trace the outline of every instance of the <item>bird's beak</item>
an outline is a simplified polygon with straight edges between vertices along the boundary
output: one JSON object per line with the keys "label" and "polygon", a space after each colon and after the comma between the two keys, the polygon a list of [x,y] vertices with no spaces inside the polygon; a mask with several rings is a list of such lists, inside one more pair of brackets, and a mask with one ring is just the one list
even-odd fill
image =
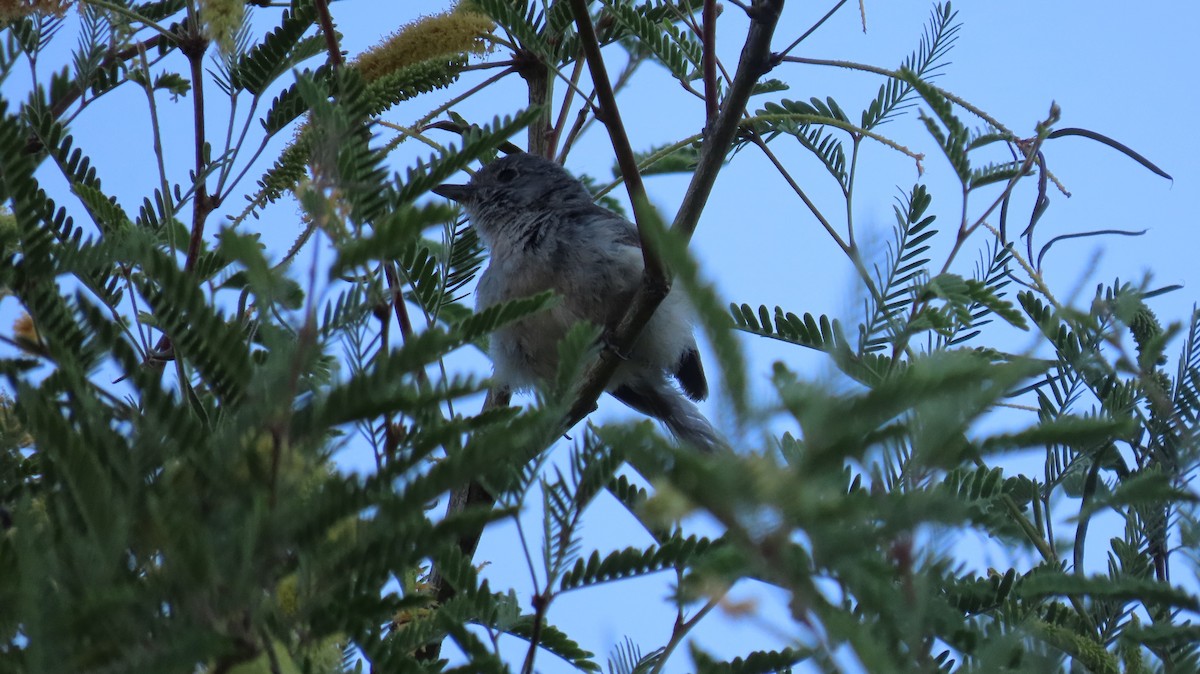
{"label": "bird's beak", "polygon": [[432,192],[448,199],[462,203],[469,203],[475,193],[475,188],[470,185],[444,184],[432,188]]}

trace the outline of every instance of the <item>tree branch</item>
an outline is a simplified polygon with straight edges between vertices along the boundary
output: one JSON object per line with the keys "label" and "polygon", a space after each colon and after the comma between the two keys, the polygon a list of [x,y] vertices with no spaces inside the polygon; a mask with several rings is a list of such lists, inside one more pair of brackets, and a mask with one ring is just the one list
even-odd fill
{"label": "tree branch", "polygon": [[620,112],[615,100],[615,94],[604,64],[599,42],[586,5],[586,0],[571,0],[581,44],[593,82],[598,108],[597,118],[606,126],[632,204],[642,246],[644,269],[644,285],[648,283],[663,288],[662,297],[669,290],[664,269],[646,236],[647,217],[653,217],[637,165],[635,155],[620,117]]}
{"label": "tree branch", "polygon": [[327,0],[315,0],[314,5],[322,32],[325,38],[328,53],[331,66],[335,69],[340,68],[344,62],[338,41],[336,32],[329,9]]}
{"label": "tree branch", "polygon": [[[785,0],[756,0],[749,10],[751,24],[729,92],[715,120],[707,125],[697,167],[671,229],[686,240],[690,240],[729,149],[732,145],[748,100],[755,84],[775,63],[770,50],[771,40]],[[610,338],[611,348],[602,351],[599,359],[588,372],[580,386],[576,401],[568,414],[568,425],[573,425],[591,412],[621,359],[619,354],[628,352],[640,332],[670,289],[668,281],[657,282],[648,264],[642,283],[627,312]],[[580,36],[592,62],[591,49],[598,53],[598,44],[588,45],[595,37],[589,20],[583,20],[586,16],[583,0],[572,0],[580,30]],[[616,106],[602,95],[597,81],[597,93],[604,112]],[[639,232],[646,238],[639,219]],[[605,119],[611,131],[615,125]],[[630,174],[622,164],[627,180]],[[635,214],[639,203],[635,197]],[[614,138],[614,149],[619,141]],[[617,161],[622,161],[621,151]]]}
{"label": "tree branch", "polygon": [[717,91],[716,40],[716,21],[717,15],[716,0],[705,0],[702,11],[703,70],[706,111],[705,122],[706,126],[713,123],[719,111],[719,99]]}

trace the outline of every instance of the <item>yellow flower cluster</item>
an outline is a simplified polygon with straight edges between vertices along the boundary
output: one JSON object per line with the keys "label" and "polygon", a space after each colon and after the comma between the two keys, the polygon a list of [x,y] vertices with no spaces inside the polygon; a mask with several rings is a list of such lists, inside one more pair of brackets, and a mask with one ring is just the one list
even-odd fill
{"label": "yellow flower cluster", "polygon": [[201,21],[207,38],[216,43],[223,53],[230,53],[234,47],[234,41],[245,19],[245,7],[244,0],[203,0],[200,11]]}
{"label": "yellow flower cluster", "polygon": [[39,333],[30,314],[24,312],[13,321],[12,331],[15,338],[28,344],[33,345],[40,344],[41,341]]}
{"label": "yellow flower cluster", "polygon": [[493,21],[484,15],[460,6],[451,11],[423,17],[402,27],[377,45],[360,55],[354,64],[366,81],[372,81],[407,66],[437,57],[453,55],[466,52],[480,54],[486,50],[487,45],[483,37],[494,28]]}
{"label": "yellow flower cluster", "polygon": [[51,14],[57,16],[63,16],[69,7],[73,4],[75,0],[0,0],[0,23],[6,22],[38,14]]}

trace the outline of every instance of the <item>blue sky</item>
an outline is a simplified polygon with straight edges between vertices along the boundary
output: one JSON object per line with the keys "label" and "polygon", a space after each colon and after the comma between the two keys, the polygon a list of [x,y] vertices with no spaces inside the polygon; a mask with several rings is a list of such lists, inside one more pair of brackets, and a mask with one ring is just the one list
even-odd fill
{"label": "blue sky", "polygon": [[[960,37],[937,83],[983,109],[1022,135],[1031,135],[1054,101],[1063,109],[1060,125],[1089,128],[1127,144],[1173,175],[1174,182],[1161,179],[1109,148],[1076,137],[1053,141],[1044,149],[1051,169],[1074,195],[1069,199],[1057,193],[1039,227],[1043,237],[1096,229],[1148,229],[1141,238],[1082,239],[1061,244],[1047,257],[1047,281],[1062,299],[1085,305],[1097,283],[1152,276],[1151,287],[1181,283],[1184,289],[1152,301],[1163,322],[1185,320],[1200,295],[1200,271],[1194,261],[1200,242],[1196,213],[1200,142],[1188,125],[1200,102],[1194,67],[1200,60],[1200,45],[1193,34],[1200,21],[1200,4],[1180,2],[1099,3],[1018,1],[959,3]],[[850,265],[760,153],[747,149],[722,172],[692,244],[707,276],[726,300],[857,320],[864,296]],[[928,184],[946,236],[960,208],[957,184],[914,113],[887,124],[880,131],[927,155],[921,176],[911,160],[881,145],[866,143],[855,198],[858,236],[880,250],[891,237],[893,200],[919,180]],[[666,601],[669,578],[661,576],[609,585],[562,598],[549,618],[603,659],[627,634],[648,651],[665,642],[674,615]],[[933,5],[926,2],[865,3],[866,33],[855,3],[849,3],[793,54],[855,61],[892,68],[915,47]],[[132,212],[155,178],[141,169],[151,157],[144,97],[128,92],[97,104],[72,129],[94,160],[107,187]],[[652,64],[619,99],[634,149],[644,149],[698,132],[702,123],[703,107]],[[695,632],[706,648],[720,657],[734,657],[762,647],[777,647],[800,632],[786,618],[785,599],[755,586],[738,587],[733,598],[753,597],[762,611],[735,619],[717,611]],[[449,3],[348,0],[331,5],[347,51],[354,55],[421,14],[438,11]],[[792,85],[775,98],[834,97],[853,119],[882,83],[876,76],[828,68],[783,64],[771,75]],[[775,359],[812,378],[830,378],[831,368],[811,353],[763,340],[745,339],[751,378],[760,403],[770,404],[768,374]],[[486,534],[478,558],[495,587],[516,586],[527,607],[528,574],[521,559],[513,555],[514,526],[501,524]],[[586,521],[584,551],[648,544],[635,523],[613,505],[600,503]],[[775,150],[835,223],[843,221],[836,186],[817,163],[797,146],[780,141]],[[190,100],[172,104],[163,97],[158,102],[169,127],[167,164],[181,180],[190,161]],[[524,105],[523,81],[514,78],[455,109],[470,120],[483,122]],[[598,125],[567,158],[571,171],[611,177],[612,149]],[[785,9],[774,44],[781,49],[827,11],[830,5],[791,1]],[[286,203],[269,210],[258,226],[281,255],[297,233],[297,208]],[[740,9],[725,2],[718,35],[720,56],[732,71],[747,25]],[[465,77],[454,89],[400,104],[386,118],[404,125],[487,74]],[[674,213],[688,181],[685,176],[655,176],[646,181],[652,201],[668,216]],[[979,570],[1004,561],[1003,554],[970,537],[961,545],[982,550],[964,557]],[[429,151],[411,142],[396,152],[396,170]],[[468,354],[453,365],[465,371],[487,372],[486,359]],[[703,407],[717,424],[730,422],[718,396]],[[968,275],[978,256],[969,245],[953,269]],[[1033,197],[1028,185],[1018,193],[1016,213],[1027,213]],[[17,309],[11,300],[0,301],[0,323],[7,325]],[[18,97],[25,83],[17,77],[3,84],[5,97]],[[617,403],[602,405],[599,419],[628,415]],[[1041,471],[1039,457],[1027,457],[1010,468]],[[551,673],[564,668],[552,656],[543,656],[538,668]],[[1011,335],[1013,349],[1035,346],[1032,335]],[[687,669],[687,653],[678,653],[670,672]],[[258,12],[263,27],[274,23],[274,10]],[[533,531],[541,530],[536,511],[526,515]],[[760,447],[762,439],[749,434],[746,444]],[[344,460],[352,467],[362,458],[349,453]]]}

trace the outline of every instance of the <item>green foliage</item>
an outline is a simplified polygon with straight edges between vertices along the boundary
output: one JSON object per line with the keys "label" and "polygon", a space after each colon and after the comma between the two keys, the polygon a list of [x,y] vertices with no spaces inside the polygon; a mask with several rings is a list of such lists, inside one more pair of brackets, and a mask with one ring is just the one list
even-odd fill
{"label": "green foliage", "polygon": [[671,20],[661,19],[657,21],[631,4],[612,0],[608,0],[604,3],[607,11],[620,28],[631,36],[636,37],[639,47],[652,53],[657,61],[665,66],[677,80],[688,81],[699,78],[701,70],[701,48],[695,37],[680,30]]}
{"label": "green foliage", "polygon": [[[453,107],[480,92],[465,56],[438,57],[367,78],[338,53],[337,3],[257,4],[265,34],[242,33],[233,51],[211,61],[190,0],[83,4],[77,21],[36,14],[5,19],[0,63],[0,296],[19,313],[0,350],[0,672],[166,672],[539,671],[548,657],[589,673],[602,666],[554,603],[565,593],[652,576],[670,579],[671,628],[628,636],[607,660],[614,674],[693,668],[705,672],[844,671],[847,663],[870,672],[1006,671],[1173,672],[1200,668],[1199,596],[1186,578],[1200,535],[1192,480],[1200,463],[1200,310],[1176,325],[1155,315],[1156,290],[1114,280],[1076,308],[1057,300],[1033,254],[1034,225],[1048,213],[1050,142],[1069,135],[1091,139],[1167,175],[1122,143],[1086,129],[1055,129],[1056,109],[1023,140],[965,100],[933,84],[960,32],[951,4],[936,4],[917,46],[895,70],[801,57],[762,53],[754,82],[730,82],[731,63],[708,69],[699,0],[603,0],[578,18],[571,2],[470,0],[454,11],[484,11],[498,26],[485,40],[512,55],[496,81],[524,77],[531,95],[509,110],[497,96],[490,124],[470,125]],[[643,238],[691,303],[714,357],[709,361],[733,451],[702,457],[681,449],[650,424],[563,427],[604,344],[604,326],[575,324],[558,346],[559,370],[525,407],[509,406],[481,372],[462,368],[496,329],[561,306],[550,291],[472,311],[469,293],[488,256],[475,228],[429,191],[529,134],[531,150],[564,159],[609,103],[590,95],[577,18],[592,20],[604,55],[623,48],[624,70],[606,64],[618,91],[654,61],[696,102],[695,120],[715,110],[738,121],[735,141],[712,156],[714,124],[631,157],[649,174],[695,175],[793,139],[834,178],[841,220],[773,153],[771,162],[839,248],[862,286],[862,315],[815,315],[802,292],[775,307],[720,299],[718,268],[701,268],[679,233],[641,207]],[[876,260],[862,248],[856,210],[879,200],[856,185],[865,138],[919,160],[932,148],[944,155],[958,185],[915,184],[897,200],[892,238]],[[782,645],[723,660],[692,630],[714,610],[751,625],[765,624],[756,604],[726,596],[746,579],[784,594],[790,620],[770,618]],[[144,140],[160,154],[152,166],[92,156],[85,119],[98,99],[136,106],[121,90],[153,102]],[[856,122],[834,98],[781,99],[795,68],[830,65],[876,75]],[[473,553],[482,531],[498,522],[516,523],[502,553],[528,568],[531,588],[481,568]],[[741,354],[755,336],[776,341],[782,355],[760,387]],[[1009,237],[1013,188],[1036,176],[1038,194],[1025,231]],[[593,545],[588,525],[607,516],[629,519],[616,544]],[[979,570],[958,549],[977,539],[1000,547]],[[387,119],[402,101],[428,113],[407,127]],[[723,109],[739,90],[763,97],[755,112]],[[1013,453],[1045,457],[1041,474],[1014,471]],[[188,114],[194,138],[166,132],[165,118]],[[138,198],[117,199],[114,165]],[[76,47],[49,63],[70,26]],[[821,365],[820,379],[801,367],[800,353]],[[632,615],[661,594],[615,609]],[[446,105],[426,94],[453,87]],[[183,170],[164,157],[191,157]]]}
{"label": "green foliage", "polygon": [[835,179],[845,193],[849,186],[850,177],[847,168],[846,153],[841,142],[821,125],[827,123],[843,128],[852,128],[846,114],[831,97],[823,101],[815,97],[809,103],[784,99],[778,103],[772,102],[766,103],[763,109],[757,111],[752,119],[759,133],[766,134],[768,138],[783,133],[791,135],[806,149],[817,157],[825,168]]}
{"label": "green foliage", "polygon": [[931,248],[930,240],[938,234],[938,230],[931,228],[937,216],[925,214],[933,199],[923,185],[916,185],[898,206],[893,207],[897,223],[895,231],[896,242],[894,246],[889,244],[889,256],[883,269],[875,265],[875,279],[880,299],[873,302],[870,316],[859,336],[859,352],[877,352],[892,342],[888,334],[894,336],[904,333],[908,318],[904,314],[912,311],[914,296],[910,289],[917,282],[931,260],[926,255]]}
{"label": "green foliage", "polygon": [[598,552],[593,552],[586,563],[581,559],[577,560],[572,570],[562,577],[560,589],[567,590],[683,566],[693,562],[695,557],[704,553],[713,543],[707,539],[690,536],[686,538],[676,537],[643,550],[629,548],[611,553],[602,559]]}
{"label": "green foliage", "polygon": [[301,62],[321,52],[312,48],[321,44],[316,39],[301,41],[303,36],[316,19],[316,11],[311,1],[297,2],[293,11],[286,10],[282,13],[280,25],[266,35],[248,51],[240,55],[230,74],[230,84],[237,89],[244,89],[258,97],[264,93],[266,85]]}
{"label": "green foliage", "polygon": [[[919,79],[930,80],[947,64],[946,58],[957,39],[961,24],[956,23],[957,14],[951,9],[951,2],[935,6],[917,49],[903,59],[900,69],[915,73]],[[902,111],[911,106],[909,99],[914,90],[913,85],[900,79],[890,78],[880,86],[878,94],[863,112],[861,126],[869,130],[894,118]]]}

